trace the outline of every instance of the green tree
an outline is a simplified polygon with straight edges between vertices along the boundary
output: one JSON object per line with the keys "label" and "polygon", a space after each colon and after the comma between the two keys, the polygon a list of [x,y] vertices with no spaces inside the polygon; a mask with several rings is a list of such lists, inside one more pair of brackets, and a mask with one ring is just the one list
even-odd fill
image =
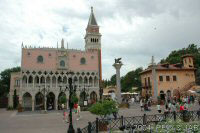
{"label": "green tree", "polygon": [[111,77],[109,85],[111,85],[115,86],[116,84],[116,74],[113,74],[115,75],[111,75],[113,76]]}
{"label": "green tree", "polygon": [[141,67],[139,68],[138,68],[135,70],[128,72],[125,76],[121,78],[121,82],[122,90],[123,92],[127,92],[131,90],[133,86],[134,87],[139,87],[137,88],[141,89],[141,84],[140,75],[140,71],[141,73],[143,69]]}
{"label": "green tree", "polygon": [[10,87],[10,83],[11,73],[14,72],[20,72],[20,67],[13,67],[15,68],[6,69],[0,73],[0,97],[4,96],[8,96],[7,95],[9,92]]}

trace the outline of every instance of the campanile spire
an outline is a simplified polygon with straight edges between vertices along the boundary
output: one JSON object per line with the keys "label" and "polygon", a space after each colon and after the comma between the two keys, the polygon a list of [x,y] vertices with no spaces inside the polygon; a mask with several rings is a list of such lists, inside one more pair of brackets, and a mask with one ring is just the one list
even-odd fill
{"label": "campanile spire", "polygon": [[91,11],[88,23],[86,30],[85,41],[85,48],[86,50],[93,49],[101,49],[101,34],[99,32],[99,27],[96,20],[93,9],[93,7],[91,7]]}

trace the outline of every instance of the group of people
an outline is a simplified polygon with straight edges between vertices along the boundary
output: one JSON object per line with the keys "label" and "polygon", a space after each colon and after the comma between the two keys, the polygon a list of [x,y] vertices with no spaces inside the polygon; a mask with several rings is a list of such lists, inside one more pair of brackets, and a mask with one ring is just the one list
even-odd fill
{"label": "group of people", "polygon": [[142,110],[146,111],[150,111],[151,109],[150,108],[152,103],[152,99],[151,98],[145,99],[141,98],[140,101],[141,112]]}
{"label": "group of people", "polygon": [[[189,109],[189,105],[194,103],[195,101],[195,97],[193,96],[184,96],[179,98],[175,97],[173,98],[169,98],[165,101],[164,105],[165,103],[164,108],[164,113],[176,112],[180,111],[180,112],[184,111],[188,111]],[[157,110],[160,114],[162,112],[161,108],[161,104],[162,103],[158,102],[157,106]]]}
{"label": "group of people", "polygon": [[[61,105],[63,112],[63,120],[68,123],[69,121],[69,116],[68,118],[69,114],[68,112],[70,111],[68,110],[67,110],[66,106],[63,104]],[[81,110],[80,105],[77,104],[79,103],[75,103],[73,109],[77,117],[78,118],[75,120],[80,120],[81,116],[80,114]]]}

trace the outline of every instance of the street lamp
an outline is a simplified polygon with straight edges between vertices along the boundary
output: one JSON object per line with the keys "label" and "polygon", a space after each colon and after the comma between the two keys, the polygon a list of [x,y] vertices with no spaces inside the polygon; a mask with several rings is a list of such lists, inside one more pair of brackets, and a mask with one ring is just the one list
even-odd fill
{"label": "street lamp", "polygon": [[103,89],[102,87],[99,88],[100,100],[102,101]]}
{"label": "street lamp", "polygon": [[75,131],[73,127],[72,120],[72,111],[74,104],[72,100],[72,96],[76,91],[76,83],[75,82],[77,81],[74,81],[74,85],[72,85],[72,78],[70,77],[68,81],[69,85],[69,103],[70,111],[69,116],[70,120],[69,118],[70,122],[69,123],[68,133],[75,133]]}
{"label": "street lamp", "polygon": [[[62,86],[60,84],[59,88],[60,86],[60,92],[62,95],[63,97],[63,93],[66,93],[64,92],[69,91],[69,89],[67,85],[66,88],[62,89]],[[67,100],[66,102],[66,106],[68,109]]]}

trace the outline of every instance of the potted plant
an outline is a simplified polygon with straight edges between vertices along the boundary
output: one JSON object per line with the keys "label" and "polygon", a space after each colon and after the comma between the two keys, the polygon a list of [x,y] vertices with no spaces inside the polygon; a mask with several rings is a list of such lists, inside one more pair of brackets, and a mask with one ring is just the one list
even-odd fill
{"label": "potted plant", "polygon": [[115,101],[111,100],[103,100],[105,101],[100,102],[102,101],[95,103],[97,104],[93,104],[89,109],[89,111],[93,114],[100,116],[101,120],[99,122],[99,130],[102,131],[107,131],[108,119],[106,119],[107,116],[113,114],[111,113],[115,113],[118,112],[117,103]]}

